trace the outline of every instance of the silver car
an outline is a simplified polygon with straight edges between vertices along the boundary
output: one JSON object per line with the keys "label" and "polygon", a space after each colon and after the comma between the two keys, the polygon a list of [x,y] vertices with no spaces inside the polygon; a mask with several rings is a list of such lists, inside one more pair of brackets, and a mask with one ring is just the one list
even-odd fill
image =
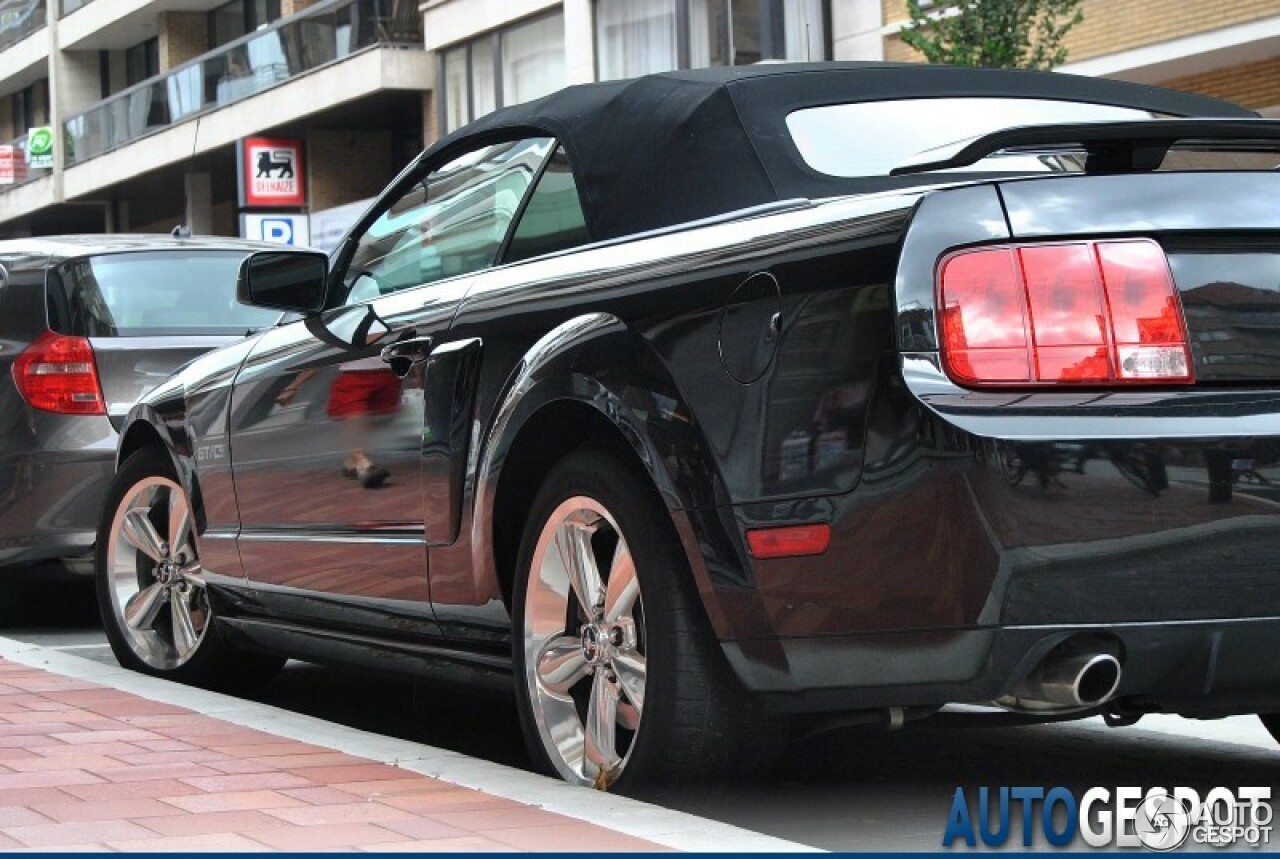
{"label": "silver car", "polygon": [[[59,559],[70,573],[91,572],[93,538],[114,466],[117,430],[133,402],[189,359],[273,324],[281,314],[239,304],[235,297],[236,272],[246,254],[269,246],[230,239],[111,235],[51,237],[0,242],[0,588],[0,614],[20,612],[20,593],[34,564]],[[40,564],[40,575],[58,571],[56,566]]]}

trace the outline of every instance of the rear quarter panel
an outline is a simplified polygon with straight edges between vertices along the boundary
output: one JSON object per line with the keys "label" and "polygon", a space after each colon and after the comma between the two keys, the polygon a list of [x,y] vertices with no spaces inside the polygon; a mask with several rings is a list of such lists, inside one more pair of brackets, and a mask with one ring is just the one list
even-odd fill
{"label": "rear quarter panel", "polygon": [[[1058,240],[1084,236],[1152,235],[1169,250],[1182,289],[1203,287],[1204,277],[1184,278],[1178,250],[1213,239],[1224,280],[1239,279],[1262,296],[1280,292],[1280,283],[1262,283],[1259,244],[1280,250],[1280,210],[1259,201],[1275,199],[1280,177],[1199,174],[1041,179],[941,190],[922,199],[904,241],[894,286],[895,331],[901,354],[882,366],[866,414],[866,450],[859,484],[848,494],[735,507],[741,529],[794,520],[832,522],[832,547],[820,557],[753,562],[760,616],[752,635],[803,636],[982,628],[1021,623],[1089,623],[1280,615],[1280,590],[1275,587],[1280,491],[1280,386],[1251,376],[1181,389],[974,391],[955,386],[939,368],[934,300],[936,262],[954,248],[1019,238]],[[1234,241],[1253,251],[1250,264],[1232,268],[1226,251]],[[1197,342],[1192,348],[1201,364],[1213,354]],[[1255,325],[1275,324],[1276,316],[1260,315]]]}

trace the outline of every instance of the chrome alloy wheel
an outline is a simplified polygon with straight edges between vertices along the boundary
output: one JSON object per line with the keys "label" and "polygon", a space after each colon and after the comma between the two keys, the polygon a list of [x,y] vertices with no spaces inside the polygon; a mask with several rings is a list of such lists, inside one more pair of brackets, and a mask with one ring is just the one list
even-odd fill
{"label": "chrome alloy wheel", "polygon": [[613,516],[595,499],[579,496],[567,499],[555,509],[542,528],[533,553],[524,607],[523,646],[526,686],[532,713],[544,749],[561,776],[571,782],[607,789],[623,771],[632,752],[642,716],[646,683],[645,633],[641,595],[632,554]]}
{"label": "chrome alloy wheel", "polygon": [[210,615],[207,592],[195,548],[190,507],[182,487],[169,478],[155,476],[141,480],[128,490],[118,507],[111,526],[106,553],[108,588],[118,629],[134,654],[149,668],[168,671],[180,667],[194,655],[208,630]]}

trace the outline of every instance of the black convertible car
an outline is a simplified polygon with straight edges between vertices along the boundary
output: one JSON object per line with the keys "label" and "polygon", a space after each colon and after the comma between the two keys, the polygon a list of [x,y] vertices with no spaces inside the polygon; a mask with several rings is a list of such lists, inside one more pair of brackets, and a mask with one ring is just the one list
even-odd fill
{"label": "black convertible car", "polygon": [[1157,711],[1199,718],[1280,711],[1280,124],[1227,103],[1149,87],[1062,75],[918,66],[827,64],[690,71],[580,87],[494,113],[433,145],[392,183],[334,254],[256,252],[239,273],[243,302],[297,313],[296,320],[194,361],[131,410],[97,544],[100,593],[111,644],[123,665],[184,681],[215,684],[269,675],[285,655],[457,678],[511,680],[535,761],[571,782],[606,787],[696,778],[779,744],[763,728],[793,715],[863,718],[897,726],[954,702],[989,703],[1036,718],[1103,713],[1117,725]]}

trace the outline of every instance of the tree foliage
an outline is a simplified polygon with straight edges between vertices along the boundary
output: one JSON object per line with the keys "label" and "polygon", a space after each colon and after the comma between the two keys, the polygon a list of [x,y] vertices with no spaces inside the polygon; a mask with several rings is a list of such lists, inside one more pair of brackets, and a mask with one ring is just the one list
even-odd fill
{"label": "tree foliage", "polygon": [[1062,41],[1069,30],[1084,19],[1079,0],[941,0],[922,10],[920,0],[907,0],[910,22],[901,32],[902,41],[917,50],[931,63],[1003,68],[1049,69],[1065,62],[1068,52]]}

